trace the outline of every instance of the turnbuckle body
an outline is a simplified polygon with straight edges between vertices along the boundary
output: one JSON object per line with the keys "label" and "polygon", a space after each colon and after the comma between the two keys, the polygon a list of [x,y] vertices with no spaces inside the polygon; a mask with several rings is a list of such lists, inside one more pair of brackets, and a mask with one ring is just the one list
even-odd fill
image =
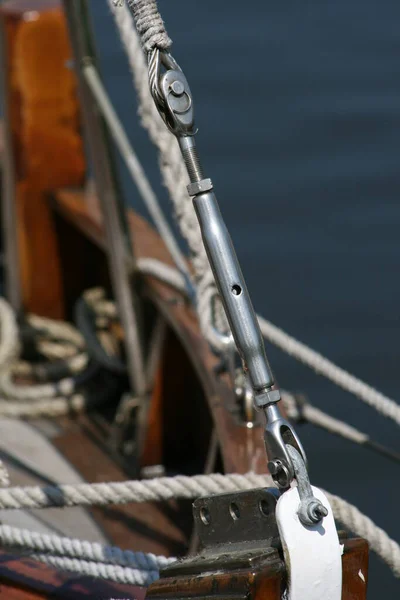
{"label": "turnbuckle body", "polygon": [[233,245],[220,211],[211,180],[204,177],[196,149],[193,101],[191,91],[184,75],[175,60],[167,53],[156,49],[149,56],[149,72],[150,88],[155,102],[164,121],[173,134],[177,137],[190,179],[188,190],[193,202],[202,233],[203,241],[238,351],[252,387],[256,407],[264,410],[267,421],[265,432],[265,442],[271,474],[278,485],[284,488],[289,486],[295,475],[293,464],[286,447],[287,444],[293,445],[306,461],[304,450],[291,424],[282,417],[276,405],[281,397],[274,381],[274,377],[266,356],[263,338],[259,326]]}

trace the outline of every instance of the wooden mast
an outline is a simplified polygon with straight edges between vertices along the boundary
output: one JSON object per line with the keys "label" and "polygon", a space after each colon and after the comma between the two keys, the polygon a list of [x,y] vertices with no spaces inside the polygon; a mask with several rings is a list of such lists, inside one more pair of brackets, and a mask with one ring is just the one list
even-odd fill
{"label": "wooden mast", "polygon": [[[0,14],[4,37],[5,55],[2,67],[5,81],[4,98],[5,109],[8,119],[5,125],[8,135],[6,152],[13,154],[13,165],[7,165],[15,193],[14,199],[18,228],[16,249],[18,253],[21,306],[14,307],[50,317],[59,318],[64,316],[63,288],[58,243],[53,219],[47,200],[48,191],[59,187],[82,186],[86,169],[82,140],[79,129],[79,108],[75,94],[76,83],[70,60],[71,53],[64,16],[59,2],[55,0],[8,0],[1,5]],[[19,297],[14,288],[18,285],[18,279],[13,272],[7,283],[14,287],[7,293],[11,299]],[[6,240],[17,234],[5,222],[6,254],[12,242]],[[13,202],[12,194],[6,192],[5,202]],[[11,268],[15,269],[15,248]]]}

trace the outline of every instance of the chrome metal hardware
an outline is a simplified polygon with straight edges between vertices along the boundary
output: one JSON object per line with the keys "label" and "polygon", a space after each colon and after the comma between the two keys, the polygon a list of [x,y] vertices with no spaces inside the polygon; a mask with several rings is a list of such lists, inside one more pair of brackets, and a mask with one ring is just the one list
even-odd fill
{"label": "chrome metal hardware", "polygon": [[298,489],[299,496],[301,501],[298,513],[299,519],[304,526],[312,526],[320,522],[325,517],[328,515],[328,509],[316,498],[314,496],[310,483],[306,466],[301,456],[293,446],[288,445],[287,450],[292,462],[294,468]]}
{"label": "chrome metal hardware", "polygon": [[286,448],[287,444],[293,444],[306,462],[305,454],[300,442],[290,423],[282,418],[276,405],[280,398],[280,393],[275,384],[274,377],[266,356],[263,338],[259,326],[231,239],[219,209],[218,203],[210,179],[204,177],[194,138],[195,133],[193,99],[187,80],[174,58],[168,53],[155,49],[149,55],[149,77],[151,93],[162,118],[170,130],[176,135],[188,173],[190,180],[188,191],[193,198],[193,202],[201,230],[204,244],[215,279],[244,369],[251,385],[255,406],[264,410],[267,420],[265,435],[265,443],[270,463],[271,473],[276,483],[284,488],[289,486],[295,474],[291,458]]}

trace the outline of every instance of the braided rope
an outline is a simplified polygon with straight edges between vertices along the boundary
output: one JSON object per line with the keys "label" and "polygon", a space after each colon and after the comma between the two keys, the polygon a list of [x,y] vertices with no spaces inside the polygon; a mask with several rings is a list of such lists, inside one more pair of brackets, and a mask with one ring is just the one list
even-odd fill
{"label": "braided rope", "polygon": [[55,556],[37,553],[30,555],[35,559],[57,568],[93,577],[114,581],[114,582],[132,585],[147,586],[160,577],[158,570],[154,571],[144,571],[137,569],[104,563],[92,562],[81,559],[73,559],[66,557]]}
{"label": "braided rope", "polygon": [[158,10],[157,4],[156,0],[128,0],[128,4],[132,9],[138,33],[141,39],[141,43],[144,51],[148,53],[155,48],[163,50],[168,50],[172,44],[172,40],[168,37],[163,20]]}
{"label": "braided rope", "polygon": [[213,326],[214,320],[223,332],[227,330],[227,321],[219,297],[202,240],[200,228],[187,191],[189,180],[186,168],[176,138],[167,128],[161,118],[151,96],[148,78],[148,67],[131,14],[126,6],[116,8],[111,0],[107,0],[112,13],[131,67],[137,94],[142,125],[148,132],[150,138],[159,151],[159,164],[164,184],[168,191],[174,208],[174,212],[182,235],[189,246],[196,279],[197,297],[197,307],[201,328],[205,337],[213,347],[219,349],[223,349],[223,342]]}
{"label": "braided rope", "polygon": [[6,525],[0,525],[0,541],[2,545],[15,548],[28,549],[40,554],[50,553],[55,555],[86,560],[92,562],[112,564],[144,571],[157,571],[177,559],[159,556],[149,553],[135,552],[117,547],[104,545],[87,541],[54,535],[43,534]]}
{"label": "braided rope", "polygon": [[178,498],[192,499],[200,496],[249,489],[262,485],[274,485],[270,476],[259,476],[251,473],[246,475],[230,474],[199,475],[191,477],[185,476],[168,477],[141,481],[131,481],[88,484],[88,483],[53,486],[12,487],[0,490],[0,509],[42,508],[72,506],[103,506],[113,504],[138,503],[148,501],[162,501]]}
{"label": "braided rope", "polygon": [[1,329],[0,344],[0,366],[7,365],[15,359],[19,352],[19,336],[18,327],[14,311],[9,303],[4,298],[0,298],[0,325]]}
{"label": "braided rope", "polygon": [[[281,329],[259,315],[257,315],[262,333],[265,338],[286,353],[343,389],[352,394],[385,416],[400,424],[400,405],[394,400],[385,395],[335,364],[305,344],[297,340]],[[153,276],[185,293],[184,280],[178,271],[154,259],[141,258],[138,262],[138,267],[142,272]]]}
{"label": "braided rope", "polygon": [[331,361],[309,347],[288,334],[262,317],[258,316],[260,326],[263,336],[286,353],[312,369],[318,374],[322,375],[334,383],[339,387],[356,396],[385,416],[391,419],[400,425],[400,405],[394,400],[388,397],[377,390],[338,366]]}
{"label": "braided rope", "polygon": [[[249,473],[245,475],[228,474],[201,475],[192,477],[181,476],[143,481],[133,481],[113,483],[65,485],[54,487],[9,488],[0,491],[0,508],[43,508],[53,506],[79,506],[121,504],[135,502],[169,500],[173,498],[195,499],[200,496],[272,486],[271,476]],[[349,503],[336,496],[325,492],[332,507],[334,515],[346,528],[363,537],[370,543],[371,547],[390,567],[396,576],[400,576],[400,546],[370,519]],[[62,542],[57,544],[52,541],[40,542],[40,536],[29,542],[29,548],[52,549],[68,554],[70,558],[74,552],[72,541],[70,546]],[[98,550],[88,551],[86,547],[82,555],[88,558],[100,558]],[[22,533],[14,536],[16,541],[23,542]],[[13,530],[8,529],[8,540],[13,539]],[[0,540],[2,535],[0,528]]]}
{"label": "braided rope", "polygon": [[349,530],[366,539],[369,543],[371,549],[387,563],[392,570],[396,577],[400,577],[400,547],[398,543],[391,539],[385,531],[377,526],[371,519],[359,511],[357,508],[341,498],[331,494],[327,495],[332,508],[335,518],[344,524]]}

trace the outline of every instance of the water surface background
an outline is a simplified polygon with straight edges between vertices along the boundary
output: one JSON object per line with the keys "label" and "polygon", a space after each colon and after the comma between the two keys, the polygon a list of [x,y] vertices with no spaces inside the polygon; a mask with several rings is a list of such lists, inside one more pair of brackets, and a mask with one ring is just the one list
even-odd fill
{"label": "water surface background", "polygon": [[[392,397],[399,399],[400,358],[400,2],[393,0],[337,0],[269,2],[256,0],[246,3],[235,0],[160,0],[159,4],[173,40],[175,57],[184,69],[195,97],[199,147],[208,176],[212,177],[224,216],[233,238],[256,310],[301,340]],[[308,454],[313,482],[351,501],[400,541],[399,497],[400,489],[400,466],[307,425],[299,430]],[[394,424],[270,346],[266,349],[282,387],[304,391],[314,404],[363,430],[379,441],[400,450],[399,433]],[[161,184],[156,155],[139,124],[128,67],[104,2],[91,0],[106,84],[166,211],[171,207]],[[400,586],[385,565],[372,556],[368,599],[398,598]],[[136,191],[123,172],[127,202],[146,215]]]}

